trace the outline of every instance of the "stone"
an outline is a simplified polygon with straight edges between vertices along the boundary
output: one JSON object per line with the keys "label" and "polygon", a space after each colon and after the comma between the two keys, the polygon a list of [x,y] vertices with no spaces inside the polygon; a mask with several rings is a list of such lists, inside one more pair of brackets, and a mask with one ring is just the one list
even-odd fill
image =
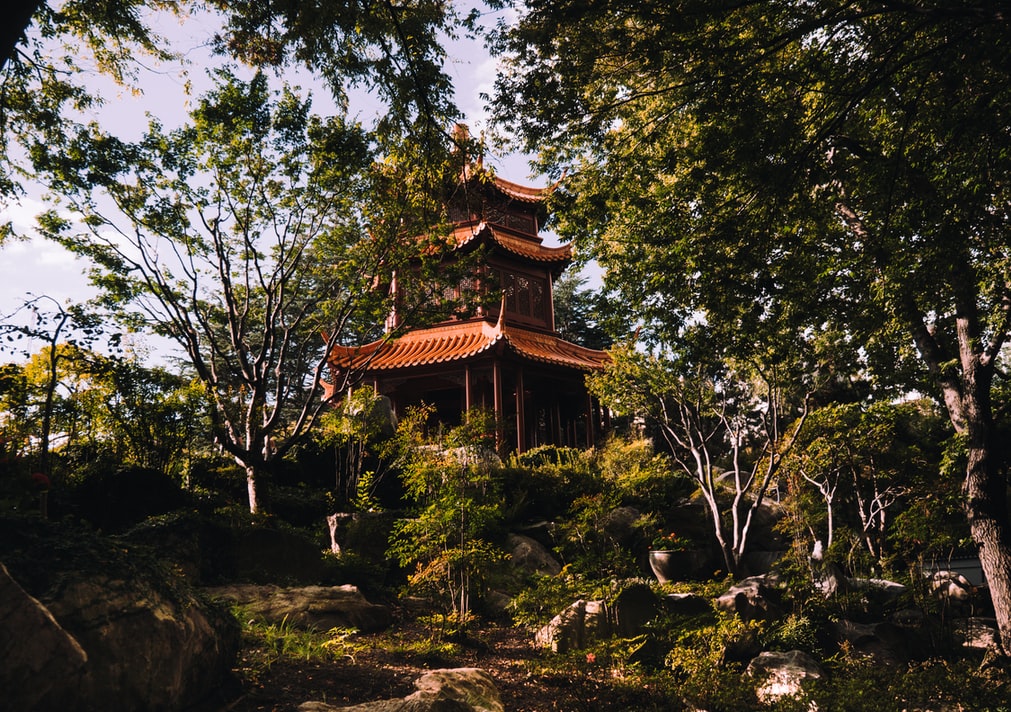
{"label": "stone", "polygon": [[628,506],[622,506],[611,510],[603,519],[602,528],[609,538],[619,546],[624,547],[630,547],[639,534],[639,522],[642,516],[638,509]]}
{"label": "stone", "polygon": [[971,617],[952,620],[952,631],[957,642],[963,647],[981,651],[997,650],[999,637],[996,619],[981,617]]}
{"label": "stone", "polygon": [[[182,709],[223,701],[222,690],[233,680],[231,671],[240,643],[240,627],[227,611],[200,598],[183,580],[170,575],[163,567],[130,551],[115,542],[78,527],[40,522],[0,521],[0,552],[10,576],[3,584],[5,601],[16,604],[10,614],[3,616],[0,640],[14,640],[28,655],[16,665],[25,676],[3,687],[3,701],[10,709],[115,710],[123,712]],[[37,667],[36,644],[64,658],[49,660],[46,667]],[[22,705],[11,700],[14,693],[40,696],[35,705]],[[31,630],[18,630],[19,623],[34,619],[41,627]],[[28,597],[18,602],[15,582]],[[6,664],[1,676],[15,673]],[[66,678],[54,674],[62,666]]]}
{"label": "stone", "polygon": [[450,699],[466,703],[475,712],[504,712],[502,701],[492,679],[488,673],[478,668],[436,669],[422,676],[414,685],[419,689],[409,698],[426,699]]}
{"label": "stone", "polygon": [[744,563],[746,570],[750,573],[757,575],[769,573],[775,569],[776,564],[782,560],[787,552],[783,550],[761,551],[748,551],[744,558]]}
{"label": "stone", "polygon": [[611,605],[614,634],[620,637],[630,638],[640,634],[647,623],[654,620],[662,610],[662,603],[660,599],[647,584],[638,583],[627,586],[618,593]]}
{"label": "stone", "polygon": [[28,593],[12,578],[4,565],[0,563],[0,630],[4,631],[0,639],[0,688],[4,690],[8,709],[59,709],[69,707],[71,703],[67,696],[76,694],[76,689],[81,683],[88,658],[87,654],[74,637],[61,627],[46,607]]}
{"label": "stone", "polygon": [[415,682],[417,691],[402,699],[377,701],[346,707],[338,707],[319,702],[305,702],[298,707],[299,712],[335,712],[339,710],[345,712],[505,712],[500,695],[491,677],[486,671],[476,668],[430,670]]}
{"label": "stone", "polygon": [[513,566],[527,573],[548,576],[556,576],[561,572],[562,566],[552,555],[546,547],[532,537],[518,534],[509,534],[505,545],[510,554],[510,560]]}
{"label": "stone", "polygon": [[909,662],[912,639],[908,630],[889,622],[863,623],[843,619],[832,623],[832,629],[838,641],[847,643],[855,654],[867,657],[882,665],[899,666]]}
{"label": "stone", "polygon": [[883,579],[876,579],[848,578],[848,590],[862,592],[867,599],[875,603],[885,605],[895,601],[907,592],[908,587],[899,583]]}
{"label": "stone", "polygon": [[933,572],[929,580],[929,588],[933,596],[943,603],[951,607],[967,607],[972,605],[976,592],[976,587],[963,575],[958,572],[947,570]]}
{"label": "stone", "polygon": [[607,604],[599,599],[585,602],[582,632],[579,648],[585,647],[589,642],[604,640],[612,635],[612,624],[611,613]]}
{"label": "stone", "polygon": [[260,617],[267,622],[277,624],[286,623],[300,628],[324,631],[332,629],[354,629],[363,633],[385,630],[392,623],[392,615],[386,606],[371,603],[352,585],[330,586],[281,587],[273,585],[235,584],[204,589],[209,596],[241,605],[249,614]]}
{"label": "stone", "polygon": [[748,577],[736,583],[726,592],[717,598],[715,604],[718,609],[738,614],[743,620],[776,620],[782,616],[783,612],[779,605],[780,593],[772,584],[773,579],[766,575]]}
{"label": "stone", "polygon": [[797,697],[802,691],[803,680],[823,678],[824,671],[815,659],[803,651],[794,650],[786,652],[762,652],[749,663],[745,674],[749,675],[759,682],[756,692],[760,701],[765,704],[772,704],[784,697]]}
{"label": "stone", "polygon": [[672,593],[665,596],[662,600],[663,605],[666,611],[675,615],[688,616],[697,615],[708,612],[712,610],[712,606],[709,600],[697,594],[691,593]]}
{"label": "stone", "polygon": [[585,646],[585,617],[587,602],[581,599],[572,604],[557,615],[547,624],[537,631],[535,635],[535,643],[556,653],[563,653],[580,649]]}

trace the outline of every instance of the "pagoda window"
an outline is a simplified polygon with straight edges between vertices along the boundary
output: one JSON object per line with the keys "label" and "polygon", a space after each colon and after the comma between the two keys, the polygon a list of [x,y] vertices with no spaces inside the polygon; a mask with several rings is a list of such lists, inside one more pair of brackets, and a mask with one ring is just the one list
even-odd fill
{"label": "pagoda window", "polygon": [[546,283],[542,280],[532,280],[531,285],[531,313],[534,318],[541,320],[547,320],[546,299]]}
{"label": "pagoda window", "polygon": [[537,231],[537,226],[535,218],[532,214],[524,213],[493,206],[486,208],[485,214],[485,218],[488,222],[508,227],[527,234],[536,235]]}
{"label": "pagoda window", "polygon": [[546,279],[531,275],[500,271],[497,276],[505,299],[505,308],[507,313],[533,321],[545,322],[548,318],[548,288]]}

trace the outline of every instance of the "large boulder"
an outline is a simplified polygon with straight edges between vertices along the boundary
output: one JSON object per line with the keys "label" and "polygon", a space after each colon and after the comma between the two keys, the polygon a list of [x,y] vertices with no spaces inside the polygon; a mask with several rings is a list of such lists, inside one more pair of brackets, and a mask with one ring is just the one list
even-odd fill
{"label": "large boulder", "polygon": [[509,534],[505,545],[510,554],[510,560],[513,566],[527,573],[555,576],[561,572],[562,566],[552,555],[546,547],[532,537],[518,534]]}
{"label": "large boulder", "polygon": [[225,519],[188,512],[183,512],[143,522],[123,535],[123,540],[133,547],[145,546],[155,555],[171,565],[195,585],[211,585],[235,582],[260,583],[264,584],[279,581],[297,584],[317,584],[324,577],[324,559],[318,543],[296,532],[264,525],[237,525]]}
{"label": "large boulder", "polygon": [[716,599],[715,604],[718,609],[738,614],[743,620],[776,620],[784,614],[780,606],[781,592],[774,584],[774,580],[767,575],[746,578],[734,584],[723,594]]}
{"label": "large boulder", "polygon": [[18,649],[4,648],[5,662],[0,667],[0,686],[8,709],[114,710],[172,710],[186,708],[218,697],[231,679],[231,670],[240,642],[239,626],[224,609],[207,603],[159,565],[85,530],[54,527],[42,522],[0,520],[0,558],[4,558],[11,577],[3,583],[4,612],[0,640],[15,641]]}
{"label": "large boulder", "polygon": [[878,664],[888,666],[899,666],[907,663],[913,658],[912,651],[917,646],[913,631],[890,622],[884,621],[869,623],[862,623],[844,619],[832,623],[832,630],[839,643],[845,643],[854,654],[871,659]]}
{"label": "large boulder", "polygon": [[364,633],[385,630],[393,620],[390,611],[386,606],[370,603],[353,585],[330,586],[281,587],[274,585],[236,584],[205,589],[206,593],[213,598],[222,599],[241,606],[250,614],[261,618],[267,622],[277,624],[286,623],[300,628],[326,631],[334,628],[355,629]]}
{"label": "large boulder", "polygon": [[823,677],[824,671],[815,659],[803,651],[794,650],[785,652],[762,652],[749,663],[745,673],[758,681],[757,694],[759,700],[765,704],[773,704],[782,697],[797,697],[802,691],[802,684],[805,680]]}
{"label": "large boulder", "polygon": [[647,623],[655,619],[665,608],[664,602],[645,584],[633,584],[623,589],[610,603],[600,600],[585,601],[580,599],[569,606],[535,633],[535,642],[539,647],[549,648],[553,652],[564,653],[585,648],[592,641],[603,640],[613,636],[634,637],[642,633]]}
{"label": "large boulder", "polygon": [[557,653],[564,653],[585,647],[587,641],[586,630],[586,618],[587,602],[581,599],[573,603],[557,615],[547,624],[537,631],[535,635],[535,643],[542,647],[548,648]]}
{"label": "large boulder", "polygon": [[5,566],[0,563],[0,630],[4,631],[0,639],[0,685],[5,691],[9,709],[64,708],[72,702],[66,696],[73,695],[84,677],[88,656],[77,640],[58,623],[47,608],[29,594],[11,578]]}
{"label": "large boulder", "polygon": [[418,691],[402,699],[378,701],[346,707],[337,707],[320,702],[306,702],[299,706],[298,712],[505,712],[500,695],[488,673],[476,668],[430,670],[415,682]]}
{"label": "large boulder", "polygon": [[648,623],[654,620],[663,611],[663,603],[648,585],[639,583],[630,585],[622,589],[610,604],[611,617],[614,633],[619,636],[628,638],[639,635]]}
{"label": "large boulder", "polygon": [[952,630],[955,640],[964,647],[985,652],[999,649],[999,636],[996,619],[983,617],[970,617],[968,618],[956,619],[952,621]]}

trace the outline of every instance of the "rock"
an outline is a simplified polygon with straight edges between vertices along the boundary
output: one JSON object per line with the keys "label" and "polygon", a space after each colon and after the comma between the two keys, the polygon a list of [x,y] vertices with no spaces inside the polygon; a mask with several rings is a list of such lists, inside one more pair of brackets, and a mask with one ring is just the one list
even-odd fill
{"label": "rock", "polygon": [[[4,686],[4,703],[11,709],[57,709],[67,711],[113,709],[124,712],[184,709],[216,699],[231,677],[231,670],[240,641],[239,626],[227,612],[198,598],[185,582],[169,575],[163,568],[88,530],[37,522],[0,520],[0,556],[5,557],[10,580],[4,584],[6,601],[17,600],[16,582],[31,599],[23,599],[14,607],[21,612],[4,616],[0,640],[32,641],[66,658],[47,661],[50,667],[35,668],[38,658],[24,657],[13,669],[5,664],[0,678],[19,668],[26,676]],[[14,694],[43,695],[34,706],[11,701]],[[16,625],[34,619],[42,627],[18,631]],[[66,679],[50,675],[61,666],[67,671]]]}
{"label": "rock", "polygon": [[887,604],[893,602],[906,593],[908,587],[899,583],[882,579],[848,578],[847,583],[849,591],[858,591],[863,592],[867,599],[878,604]]}
{"label": "rock", "polygon": [[754,551],[780,551],[789,548],[790,542],[786,540],[783,534],[777,530],[777,525],[784,516],[784,509],[781,504],[766,498],[754,512],[748,536],[749,548]]}
{"label": "rock", "polygon": [[354,629],[364,633],[384,630],[391,624],[392,617],[388,607],[368,602],[355,586],[348,585],[328,587],[324,586],[282,587],[272,585],[238,584],[204,589],[211,597],[223,599],[243,606],[250,614],[261,617],[269,623],[281,624],[285,622],[297,627],[324,631],[336,628]]}
{"label": "rock", "polygon": [[509,534],[506,543],[507,550],[511,553],[511,564],[524,572],[552,576],[558,575],[562,571],[562,566],[552,555],[548,549],[539,542],[531,537],[518,534]]}
{"label": "rock", "polygon": [[773,571],[776,564],[784,557],[787,552],[782,550],[767,551],[764,550],[760,551],[750,551],[745,554],[744,561],[744,565],[748,572],[756,575],[765,574]]}
{"label": "rock", "polygon": [[345,707],[338,707],[319,702],[306,702],[298,707],[299,712],[335,712],[339,710],[345,712],[505,712],[499,693],[487,672],[476,668],[458,668],[429,671],[415,682],[416,692],[400,700],[386,700]]}
{"label": "rock", "polygon": [[907,631],[890,622],[860,623],[843,619],[832,623],[833,631],[840,642],[846,642],[854,653],[868,657],[880,664],[890,666],[898,666],[910,662],[911,639]]}
{"label": "rock", "polygon": [[982,651],[997,650],[999,638],[996,618],[971,617],[952,621],[952,628],[955,638],[963,647]]}
{"label": "rock", "polygon": [[488,673],[476,668],[460,668],[429,671],[414,684],[419,690],[408,698],[441,700],[448,699],[464,702],[475,712],[504,712],[502,701],[493,681]]}
{"label": "rock", "polygon": [[624,638],[633,637],[640,634],[647,623],[655,619],[662,609],[662,604],[660,599],[648,585],[639,583],[625,587],[615,598],[611,605],[614,634]]}
{"label": "rock", "polygon": [[557,653],[564,653],[584,647],[586,641],[585,632],[585,617],[587,602],[581,599],[575,602],[553,618],[549,623],[535,633],[535,643],[542,647],[548,648]]}
{"label": "rock", "polygon": [[711,611],[712,607],[708,599],[693,593],[673,593],[665,596],[662,600],[665,609],[671,614],[685,616],[697,615]]}
{"label": "rock", "polygon": [[965,607],[971,605],[975,596],[976,588],[964,575],[953,571],[943,570],[932,573],[929,581],[929,588],[933,596],[947,605],[955,607]]}
{"label": "rock", "polygon": [[621,547],[630,547],[639,533],[638,523],[642,515],[638,509],[628,506],[623,506],[611,510],[603,519],[602,528],[611,540]]}
{"label": "rock", "polygon": [[75,695],[84,673],[87,655],[76,639],[60,626],[46,607],[27,593],[10,576],[5,566],[0,563],[0,630],[4,631],[0,639],[0,689],[5,690],[6,704],[8,709],[62,709],[72,705],[66,695]]}
{"label": "rock", "polygon": [[592,641],[603,640],[616,635],[629,638],[642,634],[646,624],[655,619],[664,608],[664,604],[648,585],[639,583],[628,586],[619,593],[611,604],[598,600],[592,601],[578,600],[557,615],[535,634],[535,643],[558,653],[563,653],[584,648]]}
{"label": "rock", "polygon": [[490,590],[484,594],[481,601],[483,612],[489,615],[496,616],[505,616],[508,612],[515,598],[502,591]]}
{"label": "rock", "polygon": [[783,697],[795,697],[803,691],[801,685],[804,680],[821,678],[825,673],[816,660],[804,651],[793,650],[786,652],[763,652],[753,659],[746,669],[746,673],[760,682],[756,690],[760,702],[770,704]]}
{"label": "rock", "polygon": [[779,605],[780,593],[772,584],[769,575],[750,577],[736,583],[726,592],[717,598],[715,603],[717,608],[724,611],[736,613],[744,620],[774,620],[782,616],[783,612]]}
{"label": "rock", "polygon": [[581,638],[579,648],[585,647],[591,641],[606,639],[612,635],[611,614],[605,601],[595,600],[585,604]]}

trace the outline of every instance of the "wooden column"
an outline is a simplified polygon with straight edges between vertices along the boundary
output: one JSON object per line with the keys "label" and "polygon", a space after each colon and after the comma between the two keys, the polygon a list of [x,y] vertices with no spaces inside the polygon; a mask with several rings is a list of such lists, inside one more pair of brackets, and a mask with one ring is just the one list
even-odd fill
{"label": "wooden column", "polygon": [[[493,363],[492,373],[493,397],[493,407],[496,423],[501,423],[503,413],[502,402],[502,379],[500,362],[496,359]],[[496,427],[496,446],[500,448],[502,444],[503,434],[500,427]]]}
{"label": "wooden column", "polygon": [[516,372],[516,422],[517,434],[516,445],[518,454],[526,451],[525,412],[525,401],[524,388],[523,369],[521,365]]}
{"label": "wooden column", "polygon": [[464,364],[464,408],[465,412],[469,412],[472,407],[471,376],[471,372],[469,364]]}

